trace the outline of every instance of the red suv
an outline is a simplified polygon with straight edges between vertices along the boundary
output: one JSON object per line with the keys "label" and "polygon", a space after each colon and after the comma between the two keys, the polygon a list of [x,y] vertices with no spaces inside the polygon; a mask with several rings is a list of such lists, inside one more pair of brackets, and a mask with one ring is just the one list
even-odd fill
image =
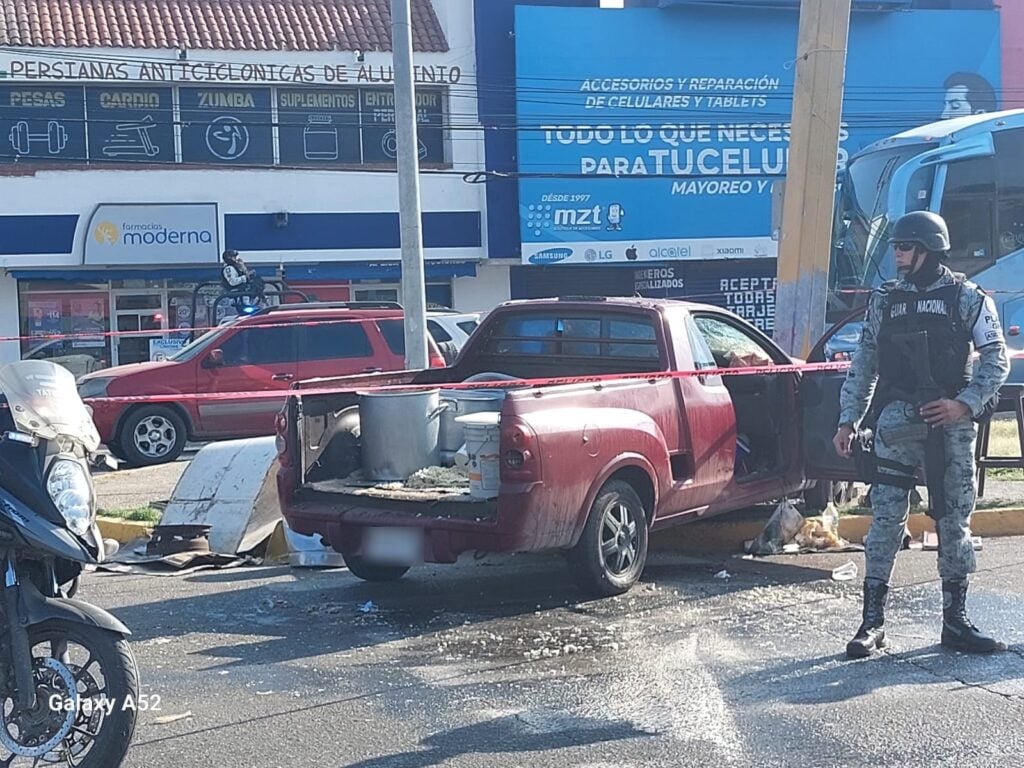
{"label": "red suv", "polygon": [[[273,435],[275,420],[293,380],[404,369],[404,326],[402,310],[360,308],[356,303],[284,305],[239,318],[196,339],[166,361],[120,366],[87,374],[78,380],[81,397],[90,399],[98,432],[110,450],[133,467],[171,462],[181,454],[187,440],[214,440]],[[101,398],[278,391],[282,397],[203,399],[184,398],[179,401],[160,401],[149,404],[105,401]],[[435,342],[428,338],[431,367],[445,367],[445,362]]]}

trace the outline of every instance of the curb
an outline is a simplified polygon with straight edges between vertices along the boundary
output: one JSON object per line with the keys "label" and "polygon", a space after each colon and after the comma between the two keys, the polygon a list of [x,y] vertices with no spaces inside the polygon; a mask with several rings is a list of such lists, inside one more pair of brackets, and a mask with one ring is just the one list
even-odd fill
{"label": "curb", "polygon": [[[701,552],[742,552],[745,542],[758,537],[768,522],[768,518],[732,520],[725,516],[721,519],[695,522],[651,534],[650,547],[652,551]],[[971,526],[973,535],[990,538],[1024,536],[1024,506],[999,509],[978,510],[972,515]],[[839,518],[839,535],[851,543],[860,544],[866,535],[872,519],[871,515],[850,515]],[[925,513],[911,514],[908,524],[911,532],[918,539],[924,531],[934,532],[934,523]]]}
{"label": "curb", "polygon": [[153,524],[137,521],[131,521],[114,518],[97,517],[97,521],[102,537],[116,540],[123,545],[143,537],[147,537],[152,534]]}

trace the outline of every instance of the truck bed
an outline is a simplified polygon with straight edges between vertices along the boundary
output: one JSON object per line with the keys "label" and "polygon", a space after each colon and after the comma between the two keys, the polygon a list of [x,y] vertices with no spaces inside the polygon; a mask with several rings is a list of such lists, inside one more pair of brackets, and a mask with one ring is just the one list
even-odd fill
{"label": "truck bed", "polygon": [[386,510],[404,516],[410,515],[419,518],[441,518],[475,520],[493,519],[497,512],[497,499],[483,500],[470,495],[468,487],[442,487],[408,488],[401,483],[377,483],[346,478],[325,480],[312,483],[298,492],[301,499],[331,504],[351,511],[359,509],[374,510]]}

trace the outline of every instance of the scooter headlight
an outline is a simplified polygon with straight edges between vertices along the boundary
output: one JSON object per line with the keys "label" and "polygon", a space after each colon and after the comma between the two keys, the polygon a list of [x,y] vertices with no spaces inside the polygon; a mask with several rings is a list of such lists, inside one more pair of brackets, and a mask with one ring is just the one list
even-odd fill
{"label": "scooter headlight", "polygon": [[92,503],[92,489],[86,470],[79,462],[66,459],[58,459],[52,466],[47,479],[47,490],[57,509],[65,519],[70,530],[77,535],[84,536],[92,526],[94,515]]}

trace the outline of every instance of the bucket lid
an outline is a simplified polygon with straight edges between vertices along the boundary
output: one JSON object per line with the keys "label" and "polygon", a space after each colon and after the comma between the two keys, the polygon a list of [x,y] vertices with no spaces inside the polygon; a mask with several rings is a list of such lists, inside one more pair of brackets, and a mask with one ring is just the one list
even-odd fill
{"label": "bucket lid", "polygon": [[482,412],[456,417],[455,422],[467,426],[498,426],[501,418],[501,414],[497,412]]}

